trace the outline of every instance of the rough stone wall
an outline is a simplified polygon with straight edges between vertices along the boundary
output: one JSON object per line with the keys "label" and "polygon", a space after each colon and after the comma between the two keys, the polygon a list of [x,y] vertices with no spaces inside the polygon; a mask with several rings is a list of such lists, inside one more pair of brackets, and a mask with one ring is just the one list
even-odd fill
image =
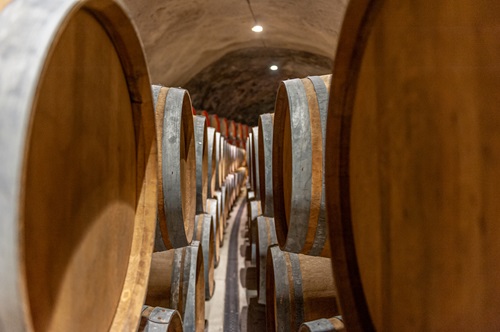
{"label": "rough stone wall", "polygon": [[[332,62],[329,58],[306,52],[283,49],[259,48],[242,49],[228,54],[203,70],[184,86],[190,93],[195,108],[206,110],[211,113],[253,126],[257,125],[259,114],[273,112],[276,95],[279,83],[283,80],[291,78],[301,78],[311,75],[322,75],[331,73]],[[276,71],[269,70],[270,64],[275,64],[280,68]]]}

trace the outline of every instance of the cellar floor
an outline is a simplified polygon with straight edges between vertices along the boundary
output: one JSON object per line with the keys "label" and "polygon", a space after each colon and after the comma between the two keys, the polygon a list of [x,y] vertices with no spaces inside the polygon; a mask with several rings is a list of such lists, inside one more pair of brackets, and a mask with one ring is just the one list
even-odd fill
{"label": "cellar floor", "polygon": [[205,313],[209,332],[229,331],[227,332],[265,331],[265,306],[257,303],[256,267],[250,264],[250,254],[247,233],[246,189],[243,189],[230,214],[224,237],[224,244],[221,249],[219,266],[215,269],[214,276],[216,282],[214,296],[206,302]]}

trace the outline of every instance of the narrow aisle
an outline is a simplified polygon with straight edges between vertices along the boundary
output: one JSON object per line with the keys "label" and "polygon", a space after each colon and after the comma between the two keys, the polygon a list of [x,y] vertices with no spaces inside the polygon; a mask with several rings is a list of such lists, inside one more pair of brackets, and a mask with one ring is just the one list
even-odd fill
{"label": "narrow aisle", "polygon": [[[244,305],[246,305],[246,298],[240,280],[240,269],[245,267],[244,258],[239,253],[239,247],[244,240],[241,235],[241,228],[246,226],[246,189],[243,189],[240,194],[236,203],[230,214],[224,236],[224,245],[220,250],[220,262],[218,267],[214,270],[215,290],[212,299],[205,302],[205,311],[209,332],[238,331],[239,319],[239,313]],[[226,294],[226,288],[231,288],[233,289]],[[226,299],[229,295],[230,300],[226,304]]]}
{"label": "narrow aisle", "polygon": [[230,238],[228,249],[229,250],[227,264],[228,264],[227,268],[225,284],[224,326],[224,331],[233,332],[239,330],[240,295],[241,294],[239,284],[239,267],[241,259],[239,259],[238,250],[239,237],[242,220],[243,212],[246,211],[246,202],[245,195],[241,195],[242,200],[235,207],[231,214],[233,215],[237,210],[236,215],[232,222],[231,232],[228,231]]}

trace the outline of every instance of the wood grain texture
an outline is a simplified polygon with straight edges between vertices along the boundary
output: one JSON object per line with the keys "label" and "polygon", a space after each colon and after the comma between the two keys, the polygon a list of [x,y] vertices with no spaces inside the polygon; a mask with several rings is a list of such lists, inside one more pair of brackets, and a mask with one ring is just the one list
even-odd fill
{"label": "wood grain texture", "polygon": [[118,329],[127,330],[137,327],[149,269],[154,231],[154,209],[156,197],[156,147],[149,78],[141,45],[132,24],[119,5],[110,1],[62,1],[14,2],[0,12],[0,68],[9,74],[2,77],[0,87],[2,110],[0,117],[0,146],[2,165],[0,169],[0,211],[2,215],[0,249],[0,296],[4,302],[0,307],[0,330],[16,331],[35,330],[69,330],[78,331]]}
{"label": "wood grain texture", "polygon": [[172,283],[172,273],[175,250],[171,249],[166,251],[158,252],[153,253],[151,267],[149,277],[147,295],[145,300],[145,304],[151,306],[159,306],[169,308],[171,307],[170,298]]}
{"label": "wood grain texture", "polygon": [[272,246],[268,249],[266,265],[266,311],[267,331],[297,331],[303,322],[338,315],[339,311],[337,303],[337,292],[332,270],[329,267],[330,259],[325,257],[310,256],[282,251],[278,246]]}
{"label": "wood grain texture", "polygon": [[215,244],[214,222],[211,214],[205,214],[197,214],[195,222],[195,230],[193,240],[199,241],[203,254],[204,275],[205,281],[205,299],[208,300],[212,297],[215,287],[214,273],[215,263],[214,265],[215,257]]}
{"label": "wood grain texture", "polygon": [[249,157],[248,158],[248,167],[250,179],[250,187],[251,191],[255,193],[255,181],[256,181],[253,167],[254,161],[253,148],[253,133],[251,133],[251,129],[248,138],[248,146],[246,151],[247,151]]}
{"label": "wood grain texture", "polygon": [[266,266],[268,249],[270,246],[278,244],[275,230],[274,219],[266,216],[258,216],[257,221],[256,256],[256,261],[258,293],[258,303],[266,305]]}
{"label": "wood grain texture", "polygon": [[347,14],[335,64],[331,105],[336,115],[328,119],[327,139],[329,143],[327,164],[331,165],[327,180],[327,200],[335,268],[346,326],[353,331],[381,330],[386,331],[447,330],[452,326],[457,330],[499,330],[500,324],[497,313],[500,304],[498,276],[500,272],[499,227],[498,216],[500,139],[497,128],[500,121],[498,113],[500,78],[498,54],[500,50],[498,35],[499,17],[493,13],[500,11],[499,3],[468,1],[442,1],[437,4],[422,2],[407,4],[389,0],[381,2],[352,1]]}
{"label": "wood grain texture", "polygon": [[194,131],[191,102],[187,91],[183,89],[152,86],[155,105],[156,125],[158,139],[159,161],[159,176],[161,180],[158,184],[159,188],[158,207],[158,221],[164,246],[168,249],[186,246],[192,239],[196,206],[196,157]]}
{"label": "wood grain texture", "polygon": [[199,116],[193,116],[194,124],[195,147],[196,157],[196,214],[205,213],[205,205],[207,197],[208,183],[208,147],[207,128],[205,120],[205,117]]}
{"label": "wood grain texture", "polygon": [[143,306],[140,323],[137,332],[183,332],[182,319],[178,311],[176,310],[157,307]]}
{"label": "wood grain texture", "polygon": [[278,238],[281,248],[288,251],[313,255],[330,256],[329,242],[327,237],[326,212],[324,193],[324,150],[326,130],[326,120],[328,111],[327,104],[329,93],[329,82],[331,74],[323,77],[313,77],[283,81],[279,88],[276,102],[272,152],[273,156],[272,174],[274,207],[274,214]]}
{"label": "wood grain texture", "polygon": [[262,208],[264,216],[270,217],[274,217],[273,194],[272,171],[272,155],[273,133],[274,114],[263,114],[259,116],[258,134],[260,138],[258,142],[259,146],[258,150],[259,154],[259,166],[260,195]]}
{"label": "wood grain texture", "polygon": [[222,184],[223,177],[222,176],[222,164],[221,143],[221,136],[219,132],[215,132],[215,146],[216,164],[215,169],[216,167],[215,174],[215,190],[219,192]]}

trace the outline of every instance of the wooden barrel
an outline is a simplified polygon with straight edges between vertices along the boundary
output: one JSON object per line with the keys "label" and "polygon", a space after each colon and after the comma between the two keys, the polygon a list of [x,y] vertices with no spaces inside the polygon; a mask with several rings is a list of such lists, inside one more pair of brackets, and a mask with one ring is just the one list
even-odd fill
{"label": "wooden barrel", "polygon": [[252,166],[253,178],[254,184],[253,182],[253,187],[255,194],[255,198],[260,201],[260,187],[259,162],[259,154],[258,150],[259,144],[259,137],[258,126],[252,128],[252,143],[251,147],[252,151]]}
{"label": "wooden barrel", "polygon": [[259,216],[257,220],[256,252],[256,262],[258,293],[258,303],[266,305],[266,266],[268,249],[270,246],[278,244],[275,230],[274,219],[269,217]]}
{"label": "wooden barrel", "polygon": [[470,0],[404,3],[388,0],[377,5],[377,1],[351,1],[347,11],[334,69],[331,110],[335,112],[328,118],[327,141],[327,203],[330,222],[332,251],[346,327],[353,331],[427,331],[459,330],[500,331],[498,312],[500,307],[500,219],[500,177],[499,86],[499,2],[479,2]]}
{"label": "wooden barrel", "polygon": [[219,232],[220,241],[220,245],[222,246],[224,241],[224,235],[225,229],[227,225],[228,214],[228,210],[227,205],[228,205],[226,185],[224,183],[221,187],[221,210],[220,215],[222,216],[221,221],[221,226]]}
{"label": "wooden barrel", "polygon": [[258,144],[259,162],[258,166],[259,170],[259,184],[260,196],[263,213],[265,216],[274,217],[273,195],[272,172],[272,155],[273,133],[273,128],[274,114],[262,114],[259,118],[258,133],[259,139]]}
{"label": "wooden barrel", "polygon": [[183,328],[181,316],[177,310],[169,309],[158,307],[143,306],[138,332],[183,332]]}
{"label": "wooden barrel", "polygon": [[226,179],[226,185],[228,201],[227,207],[228,211],[231,211],[234,201],[234,191],[235,193],[234,186],[234,174],[229,174]]}
{"label": "wooden barrel", "polygon": [[234,157],[233,153],[232,146],[231,142],[228,140],[227,139],[225,148],[226,160],[226,174],[229,175],[232,171],[234,161]]}
{"label": "wooden barrel", "polygon": [[248,125],[243,125],[242,128],[242,133],[243,137],[241,138],[246,139],[248,137],[250,132],[249,127]]}
{"label": "wooden barrel", "polygon": [[215,114],[211,114],[210,116],[209,114],[210,120],[210,126],[214,128],[216,131],[220,133],[220,124],[219,117]]}
{"label": "wooden barrel", "polygon": [[132,23],[119,4],[112,1],[47,0],[43,1],[13,1],[5,5],[0,14],[0,69],[2,76],[0,87],[1,110],[0,115],[0,331],[77,331],[134,330],[139,320],[151,258],[155,219],[156,189],[156,150],[153,109],[148,71],[141,44]]}
{"label": "wooden barrel", "polygon": [[246,169],[244,166],[239,168],[238,169],[235,173],[236,181],[236,186],[237,186],[236,190],[236,194],[237,200],[240,195],[243,187],[245,185],[246,173]]}
{"label": "wooden barrel", "polygon": [[232,157],[231,172],[235,172],[239,167],[243,166],[244,162],[245,162],[246,154],[245,150],[238,147],[234,145],[231,145],[231,153]]}
{"label": "wooden barrel", "polygon": [[207,209],[206,213],[211,215],[213,222],[212,226],[214,234],[214,240],[213,244],[214,248],[213,250],[214,254],[214,267],[218,266],[220,259],[220,237],[218,236],[220,227],[220,209],[217,197],[211,199],[207,199],[206,208]]}
{"label": "wooden barrel", "polygon": [[267,331],[297,331],[303,322],[319,319],[323,317],[331,317],[339,314],[336,297],[336,289],[332,271],[329,267],[330,258],[296,254],[283,251],[277,246],[273,246],[268,249],[266,268],[266,311]]}
{"label": "wooden barrel", "polygon": [[245,141],[245,146],[246,156],[246,160],[245,158],[246,165],[250,172],[250,164],[251,166],[250,159],[250,155],[251,157],[249,146],[250,148],[250,139],[248,136]]}
{"label": "wooden barrel", "polygon": [[237,130],[236,126],[236,122],[233,120],[229,120],[228,123],[228,137],[232,139],[235,139],[237,137],[236,130]]}
{"label": "wooden barrel", "polygon": [[243,138],[243,127],[242,123],[236,123],[236,138],[241,141]]}
{"label": "wooden barrel", "polygon": [[227,190],[227,195],[229,196],[228,209],[228,215],[227,219],[231,218],[230,217],[230,213],[232,210],[232,209],[234,202],[234,195],[235,191],[234,184],[234,176],[233,174],[229,174],[226,179],[228,189]]}
{"label": "wooden barrel", "polygon": [[153,86],[153,96],[155,104],[156,126],[158,141],[158,208],[157,215],[160,234],[161,244],[157,243],[156,248],[163,246],[164,249],[177,248],[188,245],[192,240],[196,207],[196,160],[193,118],[191,111],[191,102],[188,92],[184,89]]}
{"label": "wooden barrel", "polygon": [[224,211],[225,201],[225,194],[223,194],[225,187],[223,187],[220,192],[219,190],[215,192],[215,197],[217,201],[217,206],[219,217],[219,226],[218,233],[219,243],[221,247],[223,244],[223,238],[224,230],[226,223],[226,219]]}
{"label": "wooden barrel", "polygon": [[233,208],[236,203],[239,196],[240,190],[240,174],[236,172],[234,172],[233,174],[232,172],[233,178]]}
{"label": "wooden barrel", "polygon": [[236,171],[237,179],[238,179],[237,182],[239,186],[238,191],[238,195],[243,187],[245,186],[245,183],[247,179],[247,168],[243,166],[237,169],[239,170]]}
{"label": "wooden barrel", "polygon": [[227,175],[227,168],[226,149],[226,145],[227,143],[225,138],[221,134],[220,145],[220,151],[221,157],[220,155],[221,171],[221,187],[225,180],[225,179]]}
{"label": "wooden barrel", "polygon": [[210,126],[210,117],[207,111],[205,110],[199,110],[201,111],[197,111],[197,115],[204,116],[206,119],[207,126]]}
{"label": "wooden barrel", "polygon": [[196,214],[205,213],[205,205],[207,197],[208,181],[208,147],[207,128],[205,118],[201,116],[194,116],[194,131],[195,143],[196,165]]}
{"label": "wooden barrel", "polygon": [[246,200],[247,206],[247,210],[246,208],[247,214],[247,227],[249,227],[251,218],[251,207],[250,203],[253,199],[254,201],[254,192],[250,190],[247,190]]}
{"label": "wooden barrel", "polygon": [[228,120],[225,118],[219,118],[220,126],[220,132],[221,134],[224,138],[228,138],[228,134],[229,128]]}
{"label": "wooden barrel", "polygon": [[238,164],[236,168],[242,167],[245,166],[246,155],[246,151],[245,151],[244,147],[240,146],[239,148],[238,146]]}
{"label": "wooden barrel", "polygon": [[203,257],[198,241],[193,241],[191,245],[186,247],[153,253],[148,289],[145,304],[149,306],[159,306],[178,310],[183,320],[184,331],[204,331],[205,293]]}
{"label": "wooden barrel", "polygon": [[250,180],[250,188],[254,193],[255,191],[255,182],[254,163],[253,142],[253,134],[249,133],[248,139],[247,150],[248,156],[247,160]]}
{"label": "wooden barrel", "polygon": [[248,207],[250,212],[249,217],[249,221],[253,221],[256,220],[258,216],[262,215],[261,201],[253,199],[248,202]]}
{"label": "wooden barrel", "polygon": [[251,252],[251,263],[256,266],[257,254],[257,235],[258,237],[257,228],[257,218],[262,215],[261,204],[259,200],[251,200],[249,204],[250,215],[248,221],[248,226],[250,238]]}
{"label": "wooden barrel", "polygon": [[302,79],[296,79],[284,81],[280,84],[276,101],[273,137],[273,182],[274,214],[278,239],[281,248],[287,251],[312,255],[330,256],[329,242],[327,234],[325,201],[324,192],[324,152],[326,121],[328,110],[329,87],[331,75],[319,77],[315,76]]}
{"label": "wooden barrel", "polygon": [[207,198],[211,198],[214,197],[216,176],[215,177],[216,169],[216,155],[214,147],[215,147],[215,129],[211,127],[208,127],[207,130],[208,155],[207,178],[208,185],[207,192]]}
{"label": "wooden barrel", "polygon": [[331,332],[346,331],[343,321],[341,316],[337,316],[328,319],[324,318],[317,320],[312,321],[303,323],[300,327],[299,332]]}
{"label": "wooden barrel", "polygon": [[208,300],[212,297],[215,287],[214,273],[215,261],[215,243],[214,222],[211,214],[206,213],[202,214],[197,214],[195,221],[195,230],[193,240],[199,241],[202,249],[204,267],[205,289],[205,299]]}
{"label": "wooden barrel", "polygon": [[222,161],[221,156],[222,158],[221,149],[221,135],[218,131],[215,134],[215,157],[216,161],[215,170],[215,189],[216,191],[220,191],[220,186],[221,188],[223,178],[222,177]]}

